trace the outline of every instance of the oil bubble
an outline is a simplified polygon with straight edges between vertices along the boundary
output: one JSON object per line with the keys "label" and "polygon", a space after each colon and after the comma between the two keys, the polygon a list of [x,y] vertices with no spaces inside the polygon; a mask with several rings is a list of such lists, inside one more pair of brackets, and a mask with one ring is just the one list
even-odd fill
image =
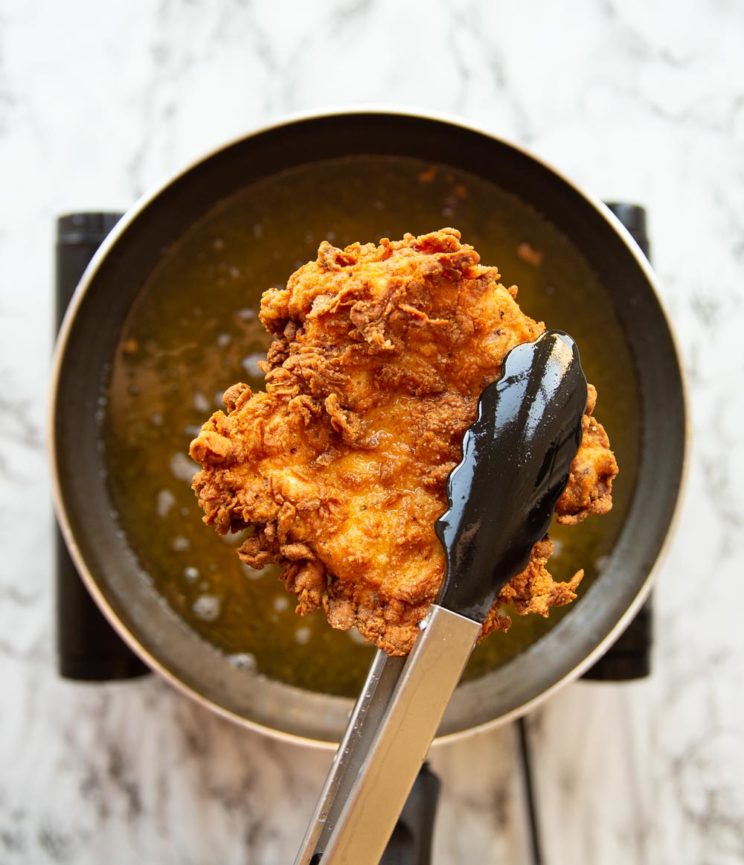
{"label": "oil bubble", "polygon": [[241,670],[252,671],[256,670],[257,664],[255,656],[249,653],[235,653],[227,656],[228,662],[233,666]]}
{"label": "oil bubble", "polygon": [[158,492],[157,496],[156,513],[161,518],[165,518],[168,514],[176,502],[175,497],[169,489],[163,489]]}
{"label": "oil bubble", "polygon": [[248,536],[248,529],[241,529],[241,530],[224,535],[219,536],[221,541],[229,546],[237,546]]}
{"label": "oil bubble", "polygon": [[206,396],[197,390],[193,397],[193,405],[196,410],[202,413],[207,413],[211,407],[210,403]]}
{"label": "oil bubble", "polygon": [[265,360],[265,355],[259,352],[247,356],[240,362],[243,368],[249,376],[256,378],[263,376],[263,372],[259,366],[259,362]]}
{"label": "oil bubble", "polygon": [[190,484],[194,476],[199,469],[197,464],[187,457],[185,453],[177,452],[171,457],[170,464],[170,470],[173,476],[179,480],[186,482]]}
{"label": "oil bubble", "polygon": [[285,611],[289,606],[289,600],[286,595],[279,595],[274,598],[273,605],[275,611],[280,612]]}
{"label": "oil bubble", "polygon": [[213,622],[219,617],[221,610],[221,600],[215,595],[204,594],[197,598],[192,606],[192,610],[195,616],[200,619],[207,622]]}
{"label": "oil bubble", "polygon": [[270,567],[258,568],[254,568],[245,564],[241,563],[241,566],[246,577],[252,580],[259,580],[266,576],[270,571]]}
{"label": "oil bubble", "polygon": [[351,641],[358,645],[369,645],[369,643],[361,634],[356,628],[352,627],[346,633]]}

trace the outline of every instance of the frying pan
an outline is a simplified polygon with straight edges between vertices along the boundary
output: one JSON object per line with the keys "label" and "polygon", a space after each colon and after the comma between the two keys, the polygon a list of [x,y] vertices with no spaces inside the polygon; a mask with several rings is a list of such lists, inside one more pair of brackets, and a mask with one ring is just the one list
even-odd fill
{"label": "frying pan", "polygon": [[648,594],[652,570],[660,555],[674,517],[684,469],[686,437],[684,387],[673,337],[655,290],[653,273],[644,257],[614,215],[537,158],[510,143],[450,119],[386,111],[356,111],[293,118],[230,143],[183,171],[133,207],[107,238],[85,273],[60,331],[53,371],[50,420],[50,443],[56,507],[65,541],[89,591],[116,629],[143,660],[184,692],[221,714],[273,735],[320,744],[338,742],[353,701],[304,690],[232,666],[172,613],[145,578],[113,514],[105,477],[97,406],[123,323],[137,295],[165,251],[198,219],[238,189],[283,170],[317,160],[364,154],[407,156],[464,169],[493,182],[537,210],[579,249],[608,293],[630,350],[640,399],[641,437],[637,479],[625,524],[602,571],[567,616],[538,641],[503,666],[457,689],[438,733],[441,740],[516,717],[591,665],[623,630]]}

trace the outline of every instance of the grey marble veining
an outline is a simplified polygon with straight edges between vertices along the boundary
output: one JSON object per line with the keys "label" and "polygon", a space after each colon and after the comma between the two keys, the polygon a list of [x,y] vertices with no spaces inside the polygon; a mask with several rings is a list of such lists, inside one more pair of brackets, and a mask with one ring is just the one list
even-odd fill
{"label": "grey marble veining", "polygon": [[[692,444],[688,488],[675,539],[658,574],[656,672],[649,682],[624,686],[572,684],[532,715],[530,723],[547,863],[725,864],[744,862],[744,631],[740,619],[744,592],[738,550],[744,539],[744,408],[737,392],[744,367],[744,5],[718,0],[689,4],[610,0],[522,4],[476,0],[400,3],[387,0],[296,2],[67,0],[0,1],[0,378],[0,678],[0,863],[285,863],[291,859],[330,758],[327,754],[270,741],[213,717],[154,679],[94,688],[58,681],[53,671],[51,627],[51,520],[44,426],[50,349],[53,217],[68,209],[124,208],[168,173],[227,139],[288,112],[352,103],[390,103],[452,113],[529,146],[598,196],[637,199],[648,206],[660,287],[678,335],[689,380]],[[436,839],[436,864],[525,862],[523,806],[512,729],[488,732],[436,752],[432,762],[445,783]]]}

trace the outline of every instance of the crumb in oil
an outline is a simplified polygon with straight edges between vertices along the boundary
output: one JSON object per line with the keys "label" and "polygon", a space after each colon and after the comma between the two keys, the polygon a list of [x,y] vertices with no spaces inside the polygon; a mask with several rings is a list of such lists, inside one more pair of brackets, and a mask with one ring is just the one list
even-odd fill
{"label": "crumb in oil", "polygon": [[517,247],[517,256],[526,263],[534,267],[538,267],[542,264],[544,253],[534,247],[529,243],[525,241],[520,243]]}

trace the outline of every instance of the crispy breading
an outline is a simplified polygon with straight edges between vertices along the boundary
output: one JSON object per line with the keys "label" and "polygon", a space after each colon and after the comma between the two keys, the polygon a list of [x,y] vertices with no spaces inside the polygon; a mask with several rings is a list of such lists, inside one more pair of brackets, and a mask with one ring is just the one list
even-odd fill
{"label": "crispy breading", "polygon": [[[251,566],[281,563],[286,587],[297,595],[299,614],[323,607],[332,626],[345,629],[353,627],[391,655],[407,654],[442,581],[446,561],[433,524],[446,508],[446,479],[461,457],[462,437],[474,420],[477,401],[485,386],[499,376],[503,357],[517,344],[535,339],[545,328],[524,314],[516,303],[516,287],[505,288],[495,267],[481,266],[476,250],[460,241],[460,232],[449,228],[426,235],[338,249],[324,241],[316,259],[290,276],[286,289],[271,289],[263,294],[260,318],[274,338],[265,363],[266,392],[252,393],[246,384],[236,384],[225,393],[227,413],[215,412],[190,447],[191,456],[203,466],[193,484],[208,523],[223,533],[249,527],[253,533],[239,548],[240,559]],[[611,508],[611,483],[618,470],[604,431],[591,414],[597,394],[591,387],[582,445],[574,461],[568,485],[555,510],[560,522],[572,523]],[[534,546],[528,568],[503,589],[483,631],[508,629],[507,602],[518,613],[548,614],[550,607],[573,601],[582,571],[567,583],[555,583],[545,567],[553,545],[547,538]]]}

